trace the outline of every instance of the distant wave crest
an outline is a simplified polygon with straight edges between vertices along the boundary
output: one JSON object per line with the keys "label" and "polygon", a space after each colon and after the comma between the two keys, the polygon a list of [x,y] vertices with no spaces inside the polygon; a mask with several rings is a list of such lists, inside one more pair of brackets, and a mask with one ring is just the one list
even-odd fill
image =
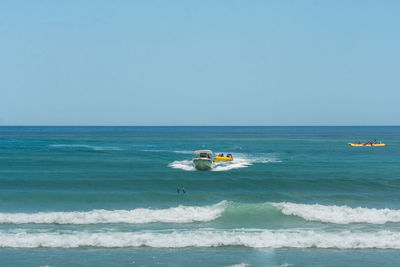
{"label": "distant wave crest", "polygon": [[168,150],[156,149],[146,149],[141,151],[147,152],[151,152],[155,153],[158,152],[169,153],[173,152],[171,153],[184,154],[192,154],[193,152],[194,151],[182,150],[178,150],[172,151]]}
{"label": "distant wave crest", "polygon": [[122,149],[118,147],[108,146],[98,146],[83,144],[52,144],[48,147],[63,149],[71,149],[90,150],[96,151],[115,150],[120,150]]}

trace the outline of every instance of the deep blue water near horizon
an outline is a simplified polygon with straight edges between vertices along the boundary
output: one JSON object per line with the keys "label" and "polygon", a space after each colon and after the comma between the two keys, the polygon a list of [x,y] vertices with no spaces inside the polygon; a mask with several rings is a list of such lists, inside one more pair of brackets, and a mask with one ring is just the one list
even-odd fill
{"label": "deep blue water near horizon", "polygon": [[[288,266],[396,266],[400,259],[400,127],[148,127],[22,127],[2,126],[0,130],[0,266]],[[215,165],[212,171],[196,171],[191,162],[191,153],[198,149],[210,149],[217,153],[233,153],[234,162]],[[386,148],[351,147],[346,143],[356,141],[365,142],[374,139],[387,143]],[[177,187],[185,187],[186,193],[177,193]]]}

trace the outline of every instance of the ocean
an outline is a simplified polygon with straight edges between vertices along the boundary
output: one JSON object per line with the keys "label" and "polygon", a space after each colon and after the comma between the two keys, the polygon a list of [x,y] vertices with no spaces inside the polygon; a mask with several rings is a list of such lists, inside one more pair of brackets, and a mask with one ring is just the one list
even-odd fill
{"label": "ocean", "polygon": [[[233,267],[256,266],[289,267],[308,266],[399,266],[400,258],[400,127],[14,127],[2,126],[0,130],[0,266],[228,266]],[[216,164],[211,171],[196,171],[191,162],[193,150],[210,149],[215,153],[233,153],[234,162]],[[386,147],[351,147],[346,143],[357,141],[365,142],[374,139],[387,143]]]}

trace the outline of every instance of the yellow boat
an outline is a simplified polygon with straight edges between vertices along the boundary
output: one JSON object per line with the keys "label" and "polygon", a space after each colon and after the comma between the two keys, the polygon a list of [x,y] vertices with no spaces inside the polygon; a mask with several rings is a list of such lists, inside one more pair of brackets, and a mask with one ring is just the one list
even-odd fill
{"label": "yellow boat", "polygon": [[351,143],[347,143],[351,146],[356,147],[382,147],[386,146],[386,144],[380,143],[374,144],[376,143],[370,144],[363,144]]}
{"label": "yellow boat", "polygon": [[219,162],[228,161],[232,161],[233,159],[232,155],[230,154],[229,153],[226,157],[224,156],[217,156],[214,158],[214,162]]}

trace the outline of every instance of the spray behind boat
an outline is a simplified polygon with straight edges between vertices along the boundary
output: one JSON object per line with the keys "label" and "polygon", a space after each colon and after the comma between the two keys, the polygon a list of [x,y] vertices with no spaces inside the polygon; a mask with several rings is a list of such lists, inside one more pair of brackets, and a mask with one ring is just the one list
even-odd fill
{"label": "spray behind boat", "polygon": [[193,158],[193,162],[196,169],[201,170],[209,170],[213,168],[213,162],[226,162],[233,161],[233,155],[228,153],[225,157],[223,153],[222,153],[217,156],[214,157],[213,152],[210,150],[196,150],[198,151],[194,151]]}

